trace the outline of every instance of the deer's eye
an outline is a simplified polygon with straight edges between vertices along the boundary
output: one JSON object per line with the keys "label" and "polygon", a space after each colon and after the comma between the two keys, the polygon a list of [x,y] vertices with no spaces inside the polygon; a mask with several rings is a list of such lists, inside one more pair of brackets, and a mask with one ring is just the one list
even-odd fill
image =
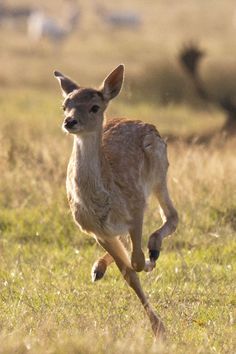
{"label": "deer's eye", "polygon": [[100,107],[97,105],[93,105],[90,110],[90,112],[95,113],[97,113]]}

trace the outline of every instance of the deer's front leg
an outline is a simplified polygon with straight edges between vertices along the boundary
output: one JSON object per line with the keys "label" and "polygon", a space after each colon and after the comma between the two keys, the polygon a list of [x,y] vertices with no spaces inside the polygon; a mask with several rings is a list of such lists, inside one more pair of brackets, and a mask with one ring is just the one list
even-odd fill
{"label": "deer's front leg", "polygon": [[94,282],[101,279],[104,275],[108,266],[113,262],[113,257],[108,253],[106,253],[96,261],[93,265],[91,272],[91,277],[93,282]]}
{"label": "deer's front leg", "polygon": [[129,257],[125,248],[121,241],[117,238],[114,238],[108,241],[102,240],[97,240],[100,244],[106,251],[110,253],[120,271],[127,283],[134,291],[140,300],[149,318],[155,336],[159,338],[163,338],[165,329],[163,323],[154,311],[151,306],[143,290],[141,285],[137,274],[132,268]]}
{"label": "deer's front leg", "polygon": [[145,257],[141,247],[142,241],[142,228],[143,216],[138,218],[134,221],[132,228],[130,228],[130,234],[132,246],[131,255],[131,263],[132,267],[135,271],[139,272],[143,270],[146,272],[148,272],[152,271],[155,267],[155,262],[152,262],[148,260],[145,260]]}
{"label": "deer's front leg", "polygon": [[145,264],[145,257],[141,247],[142,237],[142,229],[143,217],[139,217],[134,220],[133,224],[129,231],[132,246],[131,253],[131,265],[134,270],[138,272],[144,270]]}

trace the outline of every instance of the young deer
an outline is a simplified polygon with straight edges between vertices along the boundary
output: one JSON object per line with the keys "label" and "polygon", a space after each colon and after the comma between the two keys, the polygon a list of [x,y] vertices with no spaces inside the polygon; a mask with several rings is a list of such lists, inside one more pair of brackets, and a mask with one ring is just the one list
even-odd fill
{"label": "young deer", "polygon": [[[53,73],[59,81],[64,99],[63,107],[65,114],[63,129],[67,132],[74,134],[74,145],[68,166],[66,186],[69,203],[75,223],[85,232],[92,235],[107,253],[95,262],[92,269],[92,280],[95,281],[102,278],[108,265],[114,260],[129,286],[133,288],[144,307],[150,320],[154,333],[157,337],[164,332],[164,326],[150,305],[142,289],[137,273],[143,270],[150,271],[155,267],[155,263],[160,253],[162,239],[175,231],[178,221],[178,216],[170,198],[168,192],[166,180],[168,165],[166,145],[153,125],[134,120],[117,119],[109,120],[104,124],[104,112],[108,105],[109,101],[119,94],[122,86],[124,74],[124,66],[120,65],[107,76],[100,89],[82,88],[65,76],[57,71]],[[141,247],[143,217],[147,199],[152,191],[157,197],[163,212],[163,226],[150,236],[148,244],[150,261],[146,261]],[[130,260],[127,251],[119,236],[130,234],[132,247]]]}

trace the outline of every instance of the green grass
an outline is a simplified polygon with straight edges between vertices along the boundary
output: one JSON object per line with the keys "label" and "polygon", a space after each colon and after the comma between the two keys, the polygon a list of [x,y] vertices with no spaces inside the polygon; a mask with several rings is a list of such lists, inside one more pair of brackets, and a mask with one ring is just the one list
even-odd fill
{"label": "green grass", "polygon": [[[40,208],[24,209],[18,211],[6,210],[0,215],[1,243],[0,271],[1,287],[0,307],[1,315],[1,353],[13,352],[50,353],[64,352],[69,353],[118,353],[123,348],[128,353],[141,352],[158,352],[158,342],[153,349],[149,324],[137,299],[124,283],[114,266],[110,268],[104,279],[100,283],[92,284],[90,280],[91,265],[100,252],[91,240],[80,234],[73,225],[65,207],[59,212],[53,204],[49,209]],[[156,270],[149,274],[141,274],[142,281],[152,303],[166,324],[168,340],[162,351],[168,353],[233,353],[235,349],[234,337],[235,331],[235,307],[236,303],[235,275],[236,244],[235,236],[226,223],[223,227],[228,230],[227,235],[217,237],[206,232],[204,235],[194,228],[198,241],[189,235],[183,223],[178,233],[166,242]]]}

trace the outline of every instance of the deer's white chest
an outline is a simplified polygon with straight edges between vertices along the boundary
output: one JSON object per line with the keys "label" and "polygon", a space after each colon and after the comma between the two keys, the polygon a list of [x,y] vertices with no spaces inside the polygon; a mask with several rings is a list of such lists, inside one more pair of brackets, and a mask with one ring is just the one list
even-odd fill
{"label": "deer's white chest", "polygon": [[73,217],[77,225],[86,233],[94,235],[99,238],[114,237],[120,235],[127,235],[129,228],[129,217],[124,218],[124,210],[117,205],[116,207],[111,195],[106,190],[100,190],[92,191],[94,190],[81,191],[74,179],[67,178],[67,193],[69,202]]}

